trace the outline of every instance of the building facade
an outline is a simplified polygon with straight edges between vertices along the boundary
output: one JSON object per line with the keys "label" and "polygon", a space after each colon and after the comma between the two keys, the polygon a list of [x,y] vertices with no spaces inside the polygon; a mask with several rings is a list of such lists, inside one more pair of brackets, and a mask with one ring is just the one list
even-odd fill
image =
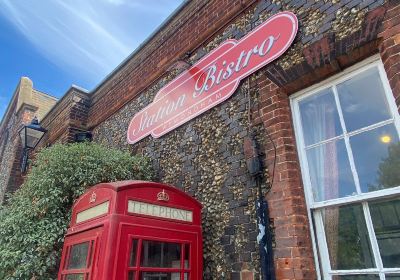
{"label": "building facade", "polygon": [[12,99],[0,124],[0,203],[2,203],[6,192],[13,192],[20,186],[23,181],[20,165],[22,154],[22,149],[21,140],[19,135],[19,131],[23,125],[29,124],[35,116],[40,121],[57,102],[57,98],[34,89],[32,81],[26,77],[22,77],[13,95]]}
{"label": "building facade", "polygon": [[[255,137],[263,167],[262,188],[269,205],[270,221],[269,231],[273,234],[273,264],[276,279],[332,279],[336,280],[373,279],[400,280],[400,202],[399,151],[400,119],[400,2],[392,0],[367,0],[273,1],[246,0],[238,1],[194,0],[184,2],[171,17],[97,87],[90,93],[72,87],[40,123],[49,130],[40,145],[72,141],[77,132],[90,131],[95,142],[151,157],[157,175],[155,180],[177,186],[202,203],[204,279],[260,279],[260,260],[257,243],[258,229],[256,217],[257,185],[248,170],[243,145],[248,136]],[[184,64],[194,65],[228,39],[240,40],[272,16],[282,11],[290,11],[298,17],[299,30],[293,43],[283,55],[243,80],[229,99],[158,138],[148,136],[133,144],[128,144],[127,131],[132,117],[160,97],[159,92],[189,67]]]}

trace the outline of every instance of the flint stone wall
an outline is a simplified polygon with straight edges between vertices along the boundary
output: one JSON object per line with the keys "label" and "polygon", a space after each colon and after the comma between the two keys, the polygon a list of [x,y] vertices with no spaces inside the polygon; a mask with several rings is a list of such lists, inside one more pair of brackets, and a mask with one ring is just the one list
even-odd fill
{"label": "flint stone wall", "polygon": [[[200,116],[158,139],[148,137],[133,145],[127,145],[126,132],[130,121],[134,114],[152,102],[157,91],[179,74],[177,70],[158,79],[149,86],[143,85],[141,81],[147,82],[146,77],[137,76],[138,71],[128,72],[135,60],[109,79],[112,86],[105,100],[95,99],[95,114],[89,113],[89,125],[93,127],[94,141],[151,157],[157,174],[155,180],[172,184],[189,193],[203,204],[204,250],[204,279],[259,279],[259,258],[256,240],[257,234],[255,211],[255,201],[257,194],[254,182],[248,174],[243,153],[243,140],[251,131],[248,115],[248,109],[250,105],[252,127],[256,130],[265,172],[263,190],[272,171],[274,157],[273,149],[268,140],[267,130],[277,145],[275,184],[267,196],[270,206],[272,226],[271,230],[275,238],[275,270],[277,279],[316,279],[316,275],[307,214],[294,137],[289,102],[289,94],[321,80],[362,59],[379,51],[375,43],[383,20],[385,1],[337,0],[272,1],[256,1],[247,9],[199,47],[190,52],[189,61],[196,62],[226,39],[232,38],[239,39],[275,13],[285,10],[294,12],[299,18],[299,32],[293,44],[283,56],[243,81],[231,98]],[[120,104],[119,111],[107,110],[110,99]],[[148,58],[160,63],[169,63],[155,55]],[[189,40],[176,42],[176,44],[191,44]],[[107,84],[98,90],[102,95]],[[135,93],[136,88],[147,88]],[[248,93],[252,97],[249,105]]]}

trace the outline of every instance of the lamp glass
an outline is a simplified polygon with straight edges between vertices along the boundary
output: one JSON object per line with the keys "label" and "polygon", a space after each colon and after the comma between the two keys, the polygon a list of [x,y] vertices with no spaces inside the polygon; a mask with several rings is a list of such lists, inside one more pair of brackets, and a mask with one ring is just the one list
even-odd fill
{"label": "lamp glass", "polygon": [[24,147],[25,149],[26,145],[26,130],[24,126],[19,132],[21,140],[22,147]]}
{"label": "lamp glass", "polygon": [[26,147],[30,149],[34,149],[40,140],[43,136],[45,132],[46,131],[38,130],[37,130],[28,126],[26,128],[25,126],[26,132]]}

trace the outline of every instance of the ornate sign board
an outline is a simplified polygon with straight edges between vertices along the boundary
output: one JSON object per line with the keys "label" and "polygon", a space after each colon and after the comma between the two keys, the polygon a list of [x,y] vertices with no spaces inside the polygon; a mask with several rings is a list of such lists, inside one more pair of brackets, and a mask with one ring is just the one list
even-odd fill
{"label": "ornate sign board", "polygon": [[231,39],[224,42],[210,53],[161,89],[156,95],[154,101],[135,115],[131,121],[127,133],[128,143],[133,144],[151,134],[154,138],[158,138],[217,105],[231,96],[237,88],[240,81],[280,56],[287,50],[295,38],[298,28],[298,20],[292,12],[281,12],[271,17],[239,41]]}

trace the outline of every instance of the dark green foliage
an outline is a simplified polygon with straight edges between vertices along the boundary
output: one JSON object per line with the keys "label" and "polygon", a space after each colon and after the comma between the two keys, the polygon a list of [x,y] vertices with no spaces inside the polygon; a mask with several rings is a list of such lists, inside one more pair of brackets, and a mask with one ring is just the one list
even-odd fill
{"label": "dark green foliage", "polygon": [[378,181],[380,186],[384,188],[389,188],[396,187],[400,185],[400,143],[396,143],[389,146],[388,151],[388,157],[383,160],[380,164],[378,173],[379,177]]}
{"label": "dark green foliage", "polygon": [[43,150],[39,153],[25,182],[17,192],[11,196],[6,205],[0,208],[0,279],[52,279],[56,278],[63,240],[70,218],[70,211],[74,200],[78,197],[88,188],[100,182],[106,182],[131,179],[150,180],[152,173],[149,161],[141,157],[132,157],[129,153],[109,149],[94,143],[78,143],[80,144],[56,145]]}

